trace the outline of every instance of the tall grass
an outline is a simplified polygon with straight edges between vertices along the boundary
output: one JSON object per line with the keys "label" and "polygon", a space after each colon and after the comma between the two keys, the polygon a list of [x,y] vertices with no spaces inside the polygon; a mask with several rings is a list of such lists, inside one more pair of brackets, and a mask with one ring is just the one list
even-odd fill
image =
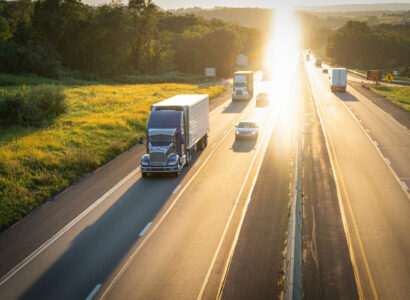
{"label": "tall grass", "polygon": [[374,85],[375,86],[371,86],[371,90],[377,94],[381,95],[389,101],[407,111],[408,112],[410,112],[410,87],[385,86],[381,85],[382,86],[378,86]]}
{"label": "tall grass", "polygon": [[187,84],[169,84],[119,85],[99,85],[70,88],[65,90],[67,105],[67,111],[46,128],[38,128],[17,126],[6,128],[0,126],[0,228],[5,228],[20,219],[37,206],[100,165],[106,162],[136,143],[139,135],[145,135],[145,127],[151,104],[178,94],[207,93],[213,98],[224,91],[224,86],[202,86]]}

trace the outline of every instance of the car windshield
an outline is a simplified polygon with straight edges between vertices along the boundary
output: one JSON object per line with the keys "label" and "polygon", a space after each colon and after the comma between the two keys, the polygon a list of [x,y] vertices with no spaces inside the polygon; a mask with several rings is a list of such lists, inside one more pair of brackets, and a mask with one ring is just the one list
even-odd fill
{"label": "car windshield", "polygon": [[240,124],[239,122],[238,128],[256,128],[256,124],[253,122],[241,122]]}
{"label": "car windshield", "polygon": [[149,137],[149,141],[152,143],[153,143],[169,144],[173,142],[173,136],[171,135],[162,134],[158,134],[156,135],[152,135]]}

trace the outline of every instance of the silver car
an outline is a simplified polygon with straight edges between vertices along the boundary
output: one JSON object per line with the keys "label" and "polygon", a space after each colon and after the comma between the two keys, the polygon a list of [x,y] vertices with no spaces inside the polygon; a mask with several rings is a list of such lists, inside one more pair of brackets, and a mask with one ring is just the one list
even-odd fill
{"label": "silver car", "polygon": [[248,120],[246,121],[242,121],[237,125],[236,126],[235,135],[236,139],[246,139],[244,138],[252,139],[256,139],[258,138],[259,130],[259,126],[257,122],[252,120]]}

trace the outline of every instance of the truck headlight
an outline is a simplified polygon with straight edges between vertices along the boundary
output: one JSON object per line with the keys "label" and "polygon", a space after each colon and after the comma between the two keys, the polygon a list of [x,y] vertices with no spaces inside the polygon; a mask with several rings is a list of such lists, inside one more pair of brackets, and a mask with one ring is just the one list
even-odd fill
{"label": "truck headlight", "polygon": [[150,155],[146,154],[142,156],[141,161],[141,165],[144,166],[149,166],[150,162],[149,156]]}
{"label": "truck headlight", "polygon": [[168,157],[167,160],[167,165],[170,166],[174,166],[178,164],[178,156],[176,155],[172,155]]}

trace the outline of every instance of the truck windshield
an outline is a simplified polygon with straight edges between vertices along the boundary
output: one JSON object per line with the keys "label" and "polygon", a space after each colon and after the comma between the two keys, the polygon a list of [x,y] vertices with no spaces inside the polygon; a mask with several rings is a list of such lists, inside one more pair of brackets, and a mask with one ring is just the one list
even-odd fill
{"label": "truck windshield", "polygon": [[175,138],[171,135],[162,134],[158,134],[156,135],[151,135],[149,138],[150,143],[154,143],[167,144],[173,143],[174,139]]}
{"label": "truck windshield", "polygon": [[233,84],[235,85],[233,86],[238,87],[246,87],[246,83],[244,82],[237,82]]}

